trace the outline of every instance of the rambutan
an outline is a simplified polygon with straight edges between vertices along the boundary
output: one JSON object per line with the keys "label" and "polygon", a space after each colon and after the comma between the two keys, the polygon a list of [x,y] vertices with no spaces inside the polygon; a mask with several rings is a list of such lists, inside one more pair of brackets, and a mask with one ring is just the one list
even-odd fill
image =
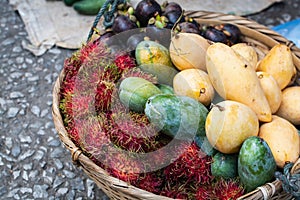
{"label": "rambutan", "polygon": [[116,57],[114,61],[116,65],[120,70],[122,72],[126,70],[130,69],[136,66],[135,60],[128,54],[124,53],[122,54],[120,54],[116,55]]}
{"label": "rambutan", "polygon": [[106,111],[110,108],[112,100],[112,98],[115,88],[115,84],[112,82],[107,81],[103,80],[100,80],[97,84],[96,92],[95,97],[95,106],[96,112]]}
{"label": "rambutan", "polygon": [[148,172],[141,176],[137,182],[136,182],[135,186],[139,188],[156,194],[160,194],[161,193],[161,189],[164,181],[163,180],[156,172]]}
{"label": "rambutan", "polygon": [[196,192],[195,197],[196,200],[215,200],[213,199],[217,200],[213,197],[213,189],[211,185],[204,185],[206,186],[201,185],[197,188]]}
{"label": "rambutan", "polygon": [[159,134],[155,129],[149,122],[147,117],[143,114],[136,113],[132,112],[125,112],[120,111],[111,114],[111,120],[110,122],[111,126],[110,137],[113,142],[118,146],[125,150],[136,152],[148,152],[157,149],[158,145],[157,138]]}
{"label": "rambutan", "polygon": [[211,170],[210,169],[211,157],[204,154],[198,146],[193,142],[192,144],[188,144],[184,147],[184,151],[179,158],[169,165],[163,170],[167,180],[172,181],[182,181],[185,183],[193,183],[197,185],[203,185],[210,184],[212,180]]}
{"label": "rambutan", "polygon": [[215,199],[222,200],[234,200],[243,195],[244,191],[244,189],[237,179],[230,179],[226,180],[221,178],[217,180],[213,187],[214,188],[213,193],[215,197]]}
{"label": "rambutan", "polygon": [[165,186],[162,189],[160,195],[175,199],[190,199],[191,194],[185,186],[186,185],[180,185],[169,182],[167,182]]}
{"label": "rambutan", "polygon": [[91,116],[85,119],[80,119],[75,121],[75,127],[73,127],[77,130],[78,134],[79,142],[79,146],[86,155],[91,156],[99,163],[101,162],[105,162],[107,156],[109,156],[107,153],[107,149],[113,147],[113,144],[112,144],[106,131],[107,121],[105,116],[100,115],[98,116]]}
{"label": "rambutan", "polygon": [[142,161],[138,159],[139,158],[134,156],[136,155],[127,152],[121,151],[114,151],[113,153],[109,154],[109,158],[107,160],[107,167],[106,171],[107,171],[113,176],[119,179],[132,184],[136,183],[145,170],[145,167]]}

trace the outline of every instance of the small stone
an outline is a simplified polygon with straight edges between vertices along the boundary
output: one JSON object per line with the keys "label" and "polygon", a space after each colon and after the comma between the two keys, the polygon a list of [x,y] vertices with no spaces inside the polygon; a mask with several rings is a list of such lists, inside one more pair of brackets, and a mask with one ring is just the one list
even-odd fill
{"label": "small stone", "polygon": [[14,145],[11,151],[12,156],[17,157],[20,155],[21,151],[21,149],[19,145]]}
{"label": "small stone", "polygon": [[27,171],[23,171],[22,178],[26,181],[30,180],[28,179],[28,175]]}
{"label": "small stone", "polygon": [[39,161],[40,160],[44,157],[45,153],[43,151],[39,150],[37,150],[33,158],[34,159]]}
{"label": "small stone", "polygon": [[24,75],[22,73],[18,72],[14,72],[10,74],[10,77],[14,79],[18,79],[22,77]]}
{"label": "small stone", "polygon": [[3,160],[2,162],[2,157],[0,155],[0,166],[3,166],[4,164]]}
{"label": "small stone", "polygon": [[0,186],[0,196],[3,196],[8,193],[8,191],[7,186]]}
{"label": "small stone", "polygon": [[92,180],[88,179],[87,179],[86,183],[87,187],[87,195],[89,199],[94,199],[94,190],[93,192],[95,184],[94,183]]}
{"label": "small stone", "polygon": [[75,180],[71,182],[71,185],[73,189],[78,189],[76,190],[84,191],[85,190],[83,180],[79,177],[76,178],[72,180]]}
{"label": "small stone", "polygon": [[52,140],[47,144],[52,147],[57,147],[61,145],[61,142],[59,140],[55,139]]}
{"label": "small stone", "polygon": [[15,189],[10,190],[8,194],[6,194],[8,195],[6,196],[10,198],[15,196],[15,194],[16,196],[19,190],[19,188],[15,188]]}
{"label": "small stone", "polygon": [[37,81],[39,80],[39,76],[37,74],[36,76],[28,77],[28,81],[32,82]]}
{"label": "small stone", "polygon": [[23,49],[19,46],[16,46],[11,50],[16,53],[20,53],[22,50]]}
{"label": "small stone", "polygon": [[46,117],[44,116],[48,115],[49,111],[49,109],[45,109],[43,111],[42,109],[40,116],[42,117]]}
{"label": "small stone", "polygon": [[7,118],[12,118],[16,117],[16,116],[18,113],[20,109],[16,107],[10,107],[7,113]]}
{"label": "small stone", "polygon": [[33,62],[33,60],[29,58],[25,58],[25,62],[29,64],[32,64]]}
{"label": "small stone", "polygon": [[34,185],[33,189],[34,193],[33,191],[33,196],[35,199],[38,198],[47,198],[48,196],[47,188],[48,190],[49,186],[45,185]]}
{"label": "small stone", "polygon": [[24,94],[20,92],[11,92],[9,96],[10,96],[11,99],[15,99],[24,97]]}
{"label": "small stone", "polygon": [[8,38],[1,42],[2,45],[6,46],[14,43],[15,42],[13,38]]}
{"label": "small stone", "polygon": [[39,107],[34,105],[33,107],[32,105],[31,111],[35,116],[39,117],[40,113],[40,108]]}
{"label": "small stone", "polygon": [[10,137],[6,137],[5,140],[5,144],[10,150],[12,148],[13,144],[12,138]]}
{"label": "small stone", "polygon": [[53,188],[57,188],[58,187],[63,183],[65,182],[61,177],[57,176],[54,181],[53,186]]}
{"label": "small stone", "polygon": [[63,169],[63,164],[59,159],[55,159],[54,163],[57,169],[59,170]]}
{"label": "small stone", "polygon": [[22,64],[24,62],[24,58],[22,57],[18,57],[17,56],[16,61],[18,64]]}
{"label": "small stone", "polygon": [[32,141],[31,137],[29,136],[24,136],[24,134],[20,135],[19,134],[20,141],[23,143],[31,143]]}
{"label": "small stone", "polygon": [[32,156],[35,152],[34,150],[29,150],[24,153],[20,155],[22,156],[19,157],[19,160],[24,160]]}
{"label": "small stone", "polygon": [[14,171],[13,173],[13,177],[15,181],[20,175],[20,171],[21,172],[19,169],[18,171]]}
{"label": "small stone", "polygon": [[50,157],[53,158],[58,158],[63,157],[64,151],[60,148],[56,148],[50,153]]}
{"label": "small stone", "polygon": [[75,190],[72,189],[71,192],[70,190],[66,196],[66,199],[75,199],[75,193],[76,195]]}
{"label": "small stone", "polygon": [[39,135],[45,135],[47,133],[43,130],[41,129],[36,133]]}
{"label": "small stone", "polygon": [[33,192],[32,189],[33,188],[23,187],[21,189],[20,187],[20,192],[23,194],[28,193],[32,193]]}
{"label": "small stone", "polygon": [[67,170],[63,170],[63,172],[66,176],[67,178],[72,179],[76,176],[73,172]]}
{"label": "small stone", "polygon": [[68,190],[68,188],[59,188],[56,193],[58,196],[62,196],[66,194],[67,194]]}
{"label": "small stone", "polygon": [[24,164],[23,167],[24,170],[32,170],[33,164],[34,163],[27,163],[29,164]]}
{"label": "small stone", "polygon": [[37,175],[38,175],[38,171],[36,170],[32,170],[34,171],[30,171],[29,176],[30,179],[36,179]]}
{"label": "small stone", "polygon": [[40,167],[43,168],[46,166],[47,162],[45,161],[43,161],[39,163]]}

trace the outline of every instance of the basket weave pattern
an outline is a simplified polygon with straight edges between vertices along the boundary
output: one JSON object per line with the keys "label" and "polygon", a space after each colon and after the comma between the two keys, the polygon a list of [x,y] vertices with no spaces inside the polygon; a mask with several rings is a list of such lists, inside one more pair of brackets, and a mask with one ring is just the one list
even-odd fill
{"label": "basket weave pattern", "polygon": [[[61,140],[67,149],[70,151],[74,164],[82,168],[87,175],[112,199],[128,200],[143,199],[160,199],[164,200],[169,198],[157,195],[135,187],[109,175],[105,170],[98,166],[85,155],[82,152],[72,141],[68,136],[68,134],[65,128],[59,107],[60,99],[60,88],[65,75],[65,71],[62,71],[56,81],[53,90],[53,100],[52,113],[55,126]],[[229,23],[237,25],[243,34],[243,41],[253,45],[263,56],[270,48],[279,43],[285,44],[290,47],[293,53],[293,57],[294,63],[297,69],[297,74],[296,81],[299,86],[300,84],[300,50],[295,45],[295,44],[268,28],[255,22],[242,17],[217,13],[198,11],[191,11],[186,14],[200,23],[212,24]],[[292,196],[282,190],[282,184],[278,179],[273,182],[265,185],[251,192],[244,195],[239,199],[292,199]],[[299,158],[292,168],[291,173],[300,173],[300,160]]]}

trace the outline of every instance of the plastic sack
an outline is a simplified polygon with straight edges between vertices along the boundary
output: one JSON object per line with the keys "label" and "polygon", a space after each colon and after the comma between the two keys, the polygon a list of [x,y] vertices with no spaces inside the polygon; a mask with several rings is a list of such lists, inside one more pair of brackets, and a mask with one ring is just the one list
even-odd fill
{"label": "plastic sack", "polygon": [[293,41],[299,49],[300,47],[300,18],[299,18],[277,26],[273,27],[272,29],[280,34],[289,40]]}

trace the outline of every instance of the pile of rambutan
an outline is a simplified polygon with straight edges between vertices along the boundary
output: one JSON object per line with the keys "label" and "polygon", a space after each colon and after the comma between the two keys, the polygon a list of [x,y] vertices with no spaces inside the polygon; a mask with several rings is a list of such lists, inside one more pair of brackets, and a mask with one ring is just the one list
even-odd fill
{"label": "pile of rambutan", "polygon": [[[104,169],[111,175],[137,187],[156,194],[172,198],[189,199],[235,199],[243,194],[244,190],[237,180],[218,179],[212,176],[210,166],[211,168],[212,157],[204,153],[195,142],[179,141],[174,142],[174,140],[156,130],[143,113],[136,113],[129,110],[118,99],[118,85],[122,79],[133,76],[140,77],[157,84],[157,78],[152,75],[137,69],[134,57],[128,53],[124,52],[112,53],[108,47],[100,40],[95,40],[84,45],[70,57],[65,60],[64,67],[64,77],[60,90],[60,109],[66,129],[70,138],[91,160]],[[151,158],[145,158],[151,152]],[[160,166],[156,168],[152,166]]]}

